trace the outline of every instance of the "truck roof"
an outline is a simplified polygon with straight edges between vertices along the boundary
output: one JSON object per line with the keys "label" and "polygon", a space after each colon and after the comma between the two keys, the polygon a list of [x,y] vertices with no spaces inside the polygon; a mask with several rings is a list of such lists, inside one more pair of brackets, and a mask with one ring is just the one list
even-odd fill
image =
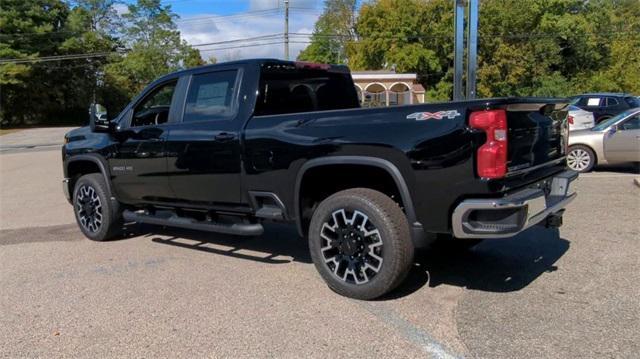
{"label": "truck roof", "polygon": [[206,68],[214,69],[218,67],[233,65],[260,65],[266,63],[276,63],[296,65],[297,64],[306,64],[310,66],[329,66],[333,70],[337,70],[341,72],[349,72],[348,66],[342,65],[334,65],[316,64],[307,62],[293,61],[289,61],[272,58],[256,58],[254,59],[244,59],[199,66],[177,71],[167,74],[153,81],[154,82],[162,81],[168,78]]}

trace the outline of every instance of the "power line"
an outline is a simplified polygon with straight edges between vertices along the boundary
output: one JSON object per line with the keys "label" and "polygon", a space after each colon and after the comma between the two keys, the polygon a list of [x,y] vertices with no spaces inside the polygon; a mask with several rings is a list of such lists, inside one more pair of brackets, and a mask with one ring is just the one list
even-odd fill
{"label": "power line", "polygon": [[101,52],[97,53],[74,54],[70,55],[60,55],[48,56],[33,58],[27,58],[5,59],[0,59],[0,64],[12,63],[16,64],[41,62],[56,61],[69,60],[84,59],[100,57],[104,57],[108,56],[112,54],[116,54],[118,52]]}

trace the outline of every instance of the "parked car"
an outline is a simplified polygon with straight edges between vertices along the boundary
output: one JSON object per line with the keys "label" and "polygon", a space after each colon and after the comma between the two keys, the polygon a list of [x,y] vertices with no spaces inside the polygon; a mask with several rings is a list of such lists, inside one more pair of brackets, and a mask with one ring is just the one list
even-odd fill
{"label": "parked car", "polygon": [[571,103],[571,104],[580,108],[593,113],[596,123],[599,123],[616,115],[631,108],[640,107],[640,101],[638,98],[628,94],[620,93],[594,93],[590,94],[585,94],[573,97]]}
{"label": "parked car", "polygon": [[567,158],[567,165],[573,170],[580,172],[589,172],[595,165],[616,163],[635,162],[640,162],[640,108],[635,108],[626,111],[603,122],[588,130],[583,130],[572,132],[569,138],[569,152]]}
{"label": "parked car", "polygon": [[569,109],[568,117],[567,118],[569,126],[569,130],[572,131],[591,128],[595,126],[594,116],[593,113],[583,110],[576,106],[570,104]]}
{"label": "parked car", "polygon": [[511,237],[534,225],[560,226],[564,207],[576,196],[570,184],[578,174],[565,168],[568,130],[565,100],[529,98],[508,98],[377,108],[361,108],[348,67],[273,60],[247,60],[195,68],[170,74],[150,84],[114,120],[105,122],[92,117],[90,126],[68,132],[63,149],[64,192],[72,206],[80,229],[88,239],[103,241],[118,235],[124,222],[137,222],[245,236],[261,236],[264,221],[294,222],[301,237],[308,239],[310,255],[321,276],[334,291],[350,297],[364,299],[377,298],[400,284],[412,266],[414,249],[428,246],[435,238],[444,237],[451,243],[474,243],[480,239]]}

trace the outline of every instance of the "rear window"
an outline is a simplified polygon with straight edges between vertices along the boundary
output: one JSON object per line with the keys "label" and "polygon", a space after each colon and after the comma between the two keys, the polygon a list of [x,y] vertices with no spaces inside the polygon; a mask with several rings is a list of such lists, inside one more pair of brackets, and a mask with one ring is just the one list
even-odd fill
{"label": "rear window", "polygon": [[341,109],[360,107],[355,88],[349,74],[320,68],[297,67],[293,64],[283,63],[266,64],[262,65],[258,99],[254,114],[257,116]]}
{"label": "rear window", "polygon": [[636,97],[629,97],[625,98],[625,99],[627,103],[628,103],[630,107],[640,107],[640,99]]}

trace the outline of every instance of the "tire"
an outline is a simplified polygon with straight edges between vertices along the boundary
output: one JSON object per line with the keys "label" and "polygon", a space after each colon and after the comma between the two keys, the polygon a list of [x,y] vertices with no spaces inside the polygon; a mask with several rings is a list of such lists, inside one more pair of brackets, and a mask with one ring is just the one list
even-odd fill
{"label": "tire", "polygon": [[337,293],[350,298],[368,300],[377,298],[396,288],[406,277],[413,262],[414,248],[410,233],[408,220],[398,205],[392,199],[380,192],[364,188],[355,188],[336,193],[322,201],[312,216],[308,235],[310,254],[316,268],[329,287]]}
{"label": "tire", "polygon": [[604,115],[600,117],[596,120],[596,124],[598,124],[602,122],[611,118],[613,116],[606,115]]}
{"label": "tire", "polygon": [[111,239],[115,237],[121,233],[123,224],[122,213],[119,203],[112,199],[102,173],[93,173],[82,176],[76,181],[73,192],[73,203],[74,211],[77,223],[84,235],[91,240],[98,241],[103,241]]}
{"label": "tire", "polygon": [[592,170],[596,163],[596,157],[593,151],[589,147],[581,145],[570,146],[567,156],[567,164],[570,169],[577,172],[583,173],[588,172]]}

